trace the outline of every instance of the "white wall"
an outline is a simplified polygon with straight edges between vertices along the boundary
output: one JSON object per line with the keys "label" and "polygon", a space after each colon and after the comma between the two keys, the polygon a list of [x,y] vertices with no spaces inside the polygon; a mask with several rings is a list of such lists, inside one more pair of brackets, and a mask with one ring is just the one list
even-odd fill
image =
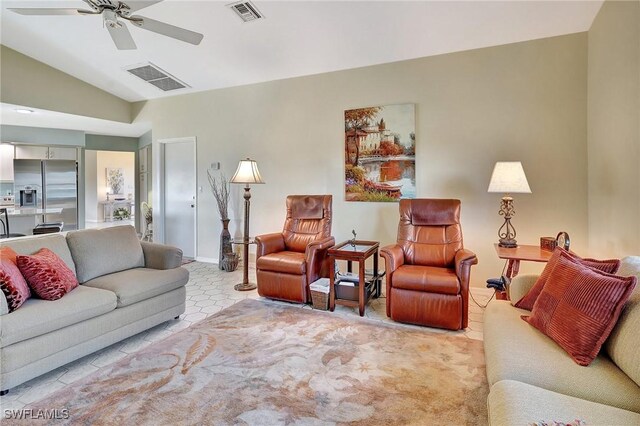
{"label": "white wall", "polygon": [[[220,224],[215,202],[208,188],[206,170],[210,163],[219,161],[228,177],[233,174],[240,158],[250,157],[257,160],[266,184],[252,186],[251,235],[281,230],[285,213],[285,197],[289,194],[333,194],[333,234],[338,241],[350,238],[350,231],[355,228],[360,238],[379,241],[384,245],[395,242],[398,219],[397,203],[364,203],[344,201],[344,109],[411,102],[416,104],[416,182],[418,197],[457,198],[462,200],[462,223],[466,246],[478,254],[480,264],[471,272],[473,285],[483,285],[486,278],[499,275],[504,264],[496,258],[493,246],[502,219],[497,215],[501,195],[486,192],[495,161],[522,160],[533,194],[516,194],[514,223],[520,244],[538,244],[540,236],[552,236],[562,229],[570,233],[575,251],[586,255],[587,237],[586,67],[587,61],[587,35],[583,33],[325,74],[154,100],[134,105],[136,120],[153,121],[153,140],[196,135],[198,147],[198,182],[203,188],[198,205],[199,229],[198,257],[217,258]],[[242,230],[242,189],[235,185],[231,216],[231,232]],[[540,265],[523,264],[522,271],[540,271]]]}
{"label": "white wall", "polygon": [[97,163],[97,157],[98,151],[89,150],[85,150],[84,162],[85,166],[85,221],[90,222],[98,222],[98,199],[97,184],[98,180]]}

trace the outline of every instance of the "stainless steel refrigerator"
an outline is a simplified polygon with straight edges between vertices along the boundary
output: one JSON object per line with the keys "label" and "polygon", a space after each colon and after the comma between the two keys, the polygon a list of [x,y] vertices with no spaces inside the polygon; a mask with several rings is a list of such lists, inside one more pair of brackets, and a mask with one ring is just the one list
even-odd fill
{"label": "stainless steel refrigerator", "polygon": [[[16,205],[22,208],[61,209],[61,213],[49,214],[43,214],[42,222],[46,223],[64,221],[64,231],[78,229],[78,195],[77,162],[72,160],[25,160],[15,159],[14,164],[14,192],[16,196]],[[29,192],[33,197],[20,196]],[[28,200],[29,204],[25,205]]]}

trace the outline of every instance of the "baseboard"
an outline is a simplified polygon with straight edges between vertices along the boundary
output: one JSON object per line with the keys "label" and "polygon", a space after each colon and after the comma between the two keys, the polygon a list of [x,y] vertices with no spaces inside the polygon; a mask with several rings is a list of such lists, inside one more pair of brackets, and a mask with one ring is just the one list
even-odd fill
{"label": "baseboard", "polygon": [[213,258],[196,256],[196,261],[206,263],[218,264],[218,260],[217,258]]}

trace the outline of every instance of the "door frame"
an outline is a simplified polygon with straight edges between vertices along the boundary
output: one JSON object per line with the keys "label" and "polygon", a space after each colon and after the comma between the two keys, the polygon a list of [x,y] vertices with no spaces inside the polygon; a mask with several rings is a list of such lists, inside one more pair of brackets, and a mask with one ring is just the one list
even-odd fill
{"label": "door frame", "polygon": [[[165,243],[165,148],[167,144],[182,143],[192,143],[194,148],[193,151],[194,155],[193,159],[195,179],[194,194],[195,194],[194,241],[193,253],[196,258],[198,253],[198,205],[199,201],[197,163],[197,139],[194,135],[187,137],[183,137],[163,139],[159,139],[153,142],[152,154],[153,158],[153,168],[159,172],[153,174],[153,195],[152,206],[154,211],[160,214],[153,214],[154,226],[154,242]],[[154,188],[158,188],[157,192]]]}

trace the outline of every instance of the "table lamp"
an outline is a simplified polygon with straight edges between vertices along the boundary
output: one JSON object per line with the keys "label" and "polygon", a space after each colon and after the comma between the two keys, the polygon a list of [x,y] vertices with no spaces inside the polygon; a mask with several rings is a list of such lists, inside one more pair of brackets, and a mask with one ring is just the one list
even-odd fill
{"label": "table lamp", "polygon": [[513,206],[513,198],[508,194],[513,193],[532,193],[525,174],[521,162],[496,162],[491,178],[488,190],[489,193],[505,193],[506,195],[502,197],[499,213],[505,219],[503,225],[498,229],[499,243],[499,247],[506,247],[510,248],[517,247],[516,235],[516,231],[511,223],[511,219],[515,214],[515,210]]}
{"label": "table lamp", "polygon": [[250,202],[251,195],[250,192],[250,184],[265,184],[259,172],[256,161],[247,158],[246,160],[241,160],[235,173],[230,182],[240,184],[245,184],[244,191],[244,225],[243,248],[244,252],[243,263],[243,282],[234,286],[235,290],[240,291],[252,290],[256,288],[256,284],[249,283],[248,276],[249,242],[249,224]]}

